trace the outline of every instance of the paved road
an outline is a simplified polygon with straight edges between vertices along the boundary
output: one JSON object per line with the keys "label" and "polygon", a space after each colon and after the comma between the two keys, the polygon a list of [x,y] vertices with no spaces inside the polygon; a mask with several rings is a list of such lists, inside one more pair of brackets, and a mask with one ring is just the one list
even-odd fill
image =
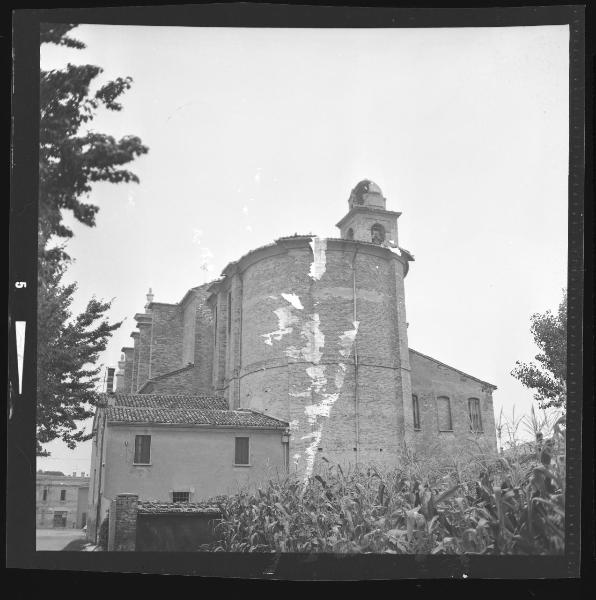
{"label": "paved road", "polygon": [[61,550],[69,543],[74,540],[85,537],[85,533],[79,529],[36,529],[36,550],[46,551]]}

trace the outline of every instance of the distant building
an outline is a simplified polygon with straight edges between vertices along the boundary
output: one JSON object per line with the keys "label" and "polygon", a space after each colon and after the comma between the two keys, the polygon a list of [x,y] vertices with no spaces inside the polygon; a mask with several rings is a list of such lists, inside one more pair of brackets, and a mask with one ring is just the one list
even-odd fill
{"label": "distant building", "polygon": [[[266,435],[270,462],[306,476],[322,461],[346,464],[375,464],[386,467],[398,466],[404,447],[416,453],[446,457],[452,452],[497,454],[492,393],[497,387],[409,348],[404,282],[414,256],[398,245],[398,212],[386,210],[386,200],[377,184],[364,179],[350,192],[347,214],[337,223],[341,237],[325,239],[309,235],[288,236],[251,251],[226,267],[217,281],[190,289],[178,304],[156,303],[150,289],[144,311],[135,315],[139,331],[132,332],[133,346],[124,348],[116,378],[116,395],[96,414],[94,451],[105,432],[104,451],[93,456],[92,469],[94,513],[101,514],[115,493],[134,492],[143,500],[187,497],[183,492],[193,489],[192,500],[229,487],[232,478],[244,483],[247,473],[232,462],[234,438],[246,437],[246,419],[273,419],[272,433]],[[136,465],[137,452],[143,453],[143,436],[150,436],[152,454],[160,463]],[[172,403],[171,395],[188,396],[188,405]],[[263,470],[258,452],[248,470]],[[228,414],[225,435],[217,412]],[[201,407],[202,398],[210,398],[210,405]]]}
{"label": "distant building", "polygon": [[36,473],[36,528],[81,528],[86,525],[88,508],[89,477],[82,473],[68,476],[58,472],[46,472]]}

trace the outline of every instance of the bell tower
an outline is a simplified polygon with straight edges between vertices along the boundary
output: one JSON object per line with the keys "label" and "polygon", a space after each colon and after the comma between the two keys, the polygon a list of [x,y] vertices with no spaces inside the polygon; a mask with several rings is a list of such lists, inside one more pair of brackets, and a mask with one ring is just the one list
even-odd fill
{"label": "bell tower", "polygon": [[336,225],[340,230],[340,238],[373,243],[378,245],[397,246],[398,241],[397,220],[401,213],[386,210],[386,199],[378,185],[369,180],[362,180],[353,189],[348,200],[349,211]]}

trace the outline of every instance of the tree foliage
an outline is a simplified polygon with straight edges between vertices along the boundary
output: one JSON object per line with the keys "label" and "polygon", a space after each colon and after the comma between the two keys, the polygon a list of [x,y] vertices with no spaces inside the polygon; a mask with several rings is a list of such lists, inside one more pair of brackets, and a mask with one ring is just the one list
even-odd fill
{"label": "tree foliage", "polygon": [[[70,210],[78,221],[89,226],[94,226],[98,207],[82,200],[89,193],[94,182],[105,181],[114,183],[125,182],[138,182],[138,177],[123,166],[148,151],[137,136],[129,135],[117,140],[112,136],[82,128],[87,126],[101,107],[113,111],[120,111],[122,107],[117,99],[132,85],[131,77],[118,78],[102,85],[93,94],[90,89],[93,81],[103,70],[97,66],[68,64],[64,70],[41,71],[40,82],[40,143],[39,166],[40,247],[44,248],[50,236],[71,237],[73,232],[62,221],[62,210]],[[65,35],[74,25],[41,25],[40,41],[81,49],[85,45]]]}
{"label": "tree foliage", "polygon": [[512,374],[517,379],[526,387],[535,390],[534,397],[538,402],[540,408],[544,409],[552,407],[564,409],[566,404],[567,350],[567,298],[566,291],[555,315],[550,309],[542,314],[534,314],[531,318],[531,332],[535,343],[541,351],[535,357],[536,362],[524,363],[517,361]]}
{"label": "tree foliage", "polygon": [[[56,238],[70,238],[74,233],[63,223],[63,211],[71,211],[75,219],[88,226],[95,226],[95,216],[100,208],[86,201],[94,182],[139,182],[138,177],[124,166],[148,151],[138,137],[130,135],[120,139],[88,129],[99,108],[118,112],[122,107],[118,99],[131,85],[131,77],[118,78],[99,86],[95,92],[90,91],[95,79],[103,71],[99,66],[69,64],[63,69],[40,72],[39,220],[38,241],[38,306],[37,375],[38,391],[37,414],[37,453],[41,456],[48,456],[42,445],[59,438],[71,449],[92,436],[79,428],[80,422],[91,417],[98,398],[96,390],[101,368],[97,363],[113,332],[122,323],[110,323],[106,315],[112,303],[92,298],[82,313],[75,315],[70,311],[77,284],[64,285],[63,277],[70,261],[63,244],[55,242]],[[42,24],[40,28],[40,43],[50,43],[76,49],[85,48],[83,43],[66,35],[76,26],[71,24]]]}
{"label": "tree foliage", "polygon": [[38,386],[37,391],[37,446],[38,456],[48,455],[41,445],[60,437],[72,450],[77,443],[89,439],[91,434],[78,429],[78,422],[93,416],[93,408],[97,401],[96,387],[99,382],[101,367],[95,366],[101,352],[105,350],[112,334],[122,323],[109,323],[105,315],[111,303],[92,298],[83,312],[73,317],[70,308],[77,284],[63,285],[62,280],[65,267],[57,263],[45,278],[38,279],[38,344],[37,367]]}

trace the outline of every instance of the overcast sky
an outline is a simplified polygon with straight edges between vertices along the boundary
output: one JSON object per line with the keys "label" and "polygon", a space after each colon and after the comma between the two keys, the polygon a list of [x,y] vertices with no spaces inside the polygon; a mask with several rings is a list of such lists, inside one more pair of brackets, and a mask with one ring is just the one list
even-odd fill
{"label": "overcast sky", "polygon": [[[111,319],[127,319],[101,358],[105,366],[116,366],[122,346],[132,346],[133,314],[142,311],[149,286],[159,302],[178,302],[189,288],[216,278],[228,262],[279,237],[296,233],[337,237],[336,222],[347,212],[349,192],[360,179],[370,178],[382,188],[389,210],[400,211],[398,243],[416,256],[405,282],[409,343],[412,348],[498,386],[494,395],[495,411],[528,413],[533,395],[509,375],[517,360],[531,360],[536,353],[529,330],[531,314],[558,307],[567,278],[568,72],[569,26],[411,29],[276,29],[107,26],[83,25],[70,33],[88,45],[84,51],[43,45],[41,68],[60,68],[67,63],[100,65],[104,70],[100,81],[131,75],[134,85],[122,98],[122,112],[99,112],[91,128],[117,136],[137,134],[151,150],[131,165],[141,184],[96,184],[89,200],[100,207],[95,229],[71,222],[75,235],[67,248],[76,261],[67,276],[80,284],[73,310],[82,310],[89,297],[114,298]],[[56,441],[47,446],[53,457],[38,460],[38,468],[89,472],[90,442],[72,452]]]}

